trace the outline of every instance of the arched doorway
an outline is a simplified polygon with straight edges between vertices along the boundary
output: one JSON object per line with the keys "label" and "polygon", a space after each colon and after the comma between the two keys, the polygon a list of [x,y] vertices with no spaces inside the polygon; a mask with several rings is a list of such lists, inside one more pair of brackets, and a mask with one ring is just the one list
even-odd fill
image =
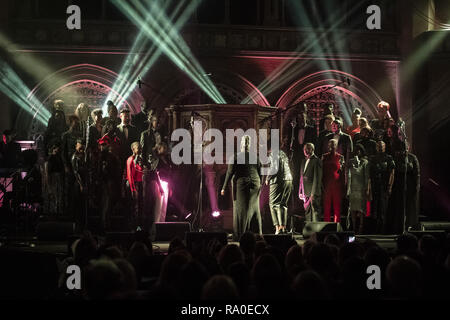
{"label": "arched doorway", "polygon": [[[116,92],[112,91],[112,87],[117,79],[118,74],[106,68],[97,65],[87,64],[77,64],[61,69],[47,77],[40,82],[33,88],[28,96],[29,101],[41,101],[41,106],[50,110],[54,100],[61,99],[65,102],[65,110],[66,115],[73,113],[77,105],[82,102],[87,103],[91,109],[103,107],[108,97],[114,101],[120,101],[122,97]],[[16,130],[21,132],[22,136],[32,137],[41,132],[45,129],[45,125],[37,121],[36,117],[32,117],[24,111],[20,111],[16,121]],[[136,89],[119,107],[126,105],[133,112],[138,112],[139,103],[144,99]],[[35,113],[39,112],[39,108],[37,108]]]}
{"label": "arched doorway", "polygon": [[[378,102],[382,100],[381,96],[369,85],[357,77],[348,73],[336,70],[326,70],[311,74],[295,82],[285,91],[276,104],[277,107],[285,109],[304,101],[308,106],[308,115],[311,121],[315,123],[317,128],[319,127],[319,122],[322,117],[324,104],[332,103],[335,107],[335,113],[341,116],[347,125],[351,123],[351,113],[353,109],[357,107],[361,109],[364,116],[371,118],[376,117],[376,106]],[[287,111],[283,118],[283,127],[288,124],[296,111],[293,107],[291,110]],[[396,115],[396,109],[391,111]]]}

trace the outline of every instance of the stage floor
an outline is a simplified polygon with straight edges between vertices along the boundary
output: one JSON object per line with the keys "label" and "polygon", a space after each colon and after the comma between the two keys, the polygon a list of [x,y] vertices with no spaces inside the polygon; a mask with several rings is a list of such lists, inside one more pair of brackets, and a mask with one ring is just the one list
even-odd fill
{"label": "stage floor", "polygon": [[[34,237],[30,237],[32,238],[0,239],[0,249],[7,249],[17,251],[39,253],[52,254],[63,257],[68,255],[68,242],[62,241],[41,241]],[[366,240],[371,240],[376,242],[381,247],[389,251],[396,249],[396,239],[399,235],[355,235],[355,242],[363,242]],[[153,253],[165,255],[168,251],[170,242],[166,241],[153,241]],[[301,246],[307,240],[301,235],[293,235],[294,240]],[[228,238],[228,244],[234,244],[239,245],[240,242],[232,241],[231,234]],[[98,240],[104,240],[102,237]]]}

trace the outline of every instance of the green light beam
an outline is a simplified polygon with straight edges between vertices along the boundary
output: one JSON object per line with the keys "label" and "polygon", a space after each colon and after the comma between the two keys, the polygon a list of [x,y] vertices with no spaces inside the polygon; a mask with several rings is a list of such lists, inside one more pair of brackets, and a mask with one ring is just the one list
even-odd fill
{"label": "green light beam", "polygon": [[[144,58],[139,62],[139,54],[143,51],[149,42],[149,39],[145,36],[145,32],[142,30],[140,30],[125,61],[124,62],[118,75],[117,79],[113,85],[112,88],[105,101],[104,110],[102,111],[106,112],[106,101],[113,100],[117,104],[121,103],[122,100],[118,103],[115,101],[113,92],[118,92],[120,97],[123,91],[126,91],[129,86],[131,86],[129,79],[134,79],[134,77],[130,76],[132,72],[141,65],[146,58],[150,56],[151,52],[147,52]],[[170,1],[166,1],[163,10],[164,10],[170,5]],[[176,11],[180,9],[181,5],[178,5]],[[183,4],[185,0],[184,0],[179,3]],[[137,67],[135,65],[139,63],[139,66]],[[157,17],[160,19],[160,15]]]}
{"label": "green light beam", "polygon": [[[180,58],[184,60],[189,67],[192,68],[192,74],[197,77],[200,82],[204,83],[205,88],[208,88],[209,92],[213,95],[219,100],[223,99],[218,91],[209,79],[204,77],[205,72],[193,55],[189,48],[179,34],[175,32],[171,32],[168,34],[164,32],[164,27],[161,28],[161,26],[158,22],[153,19],[149,19],[155,31],[157,31],[162,39],[168,40],[168,44],[172,46],[175,53],[180,52],[181,53]],[[173,30],[171,23],[165,17],[161,22],[166,24],[166,28],[169,30]],[[137,0],[132,0],[132,1],[139,11],[143,9],[142,4]],[[155,2],[152,9],[157,11],[161,10]],[[224,101],[217,103],[225,103]]]}
{"label": "green light beam", "polygon": [[[296,64],[296,59],[292,59],[284,63],[278,67],[265,79],[261,83],[258,88],[264,95],[268,95],[282,86],[298,75],[298,72],[308,64],[311,62],[306,61]],[[304,53],[316,47],[322,39],[326,39],[327,36],[332,33],[335,28],[347,17],[345,15],[339,19],[336,19],[334,24],[327,29],[321,35],[313,34],[310,35],[311,41],[304,41],[295,51],[299,53],[292,57],[294,58],[300,58],[304,56]],[[252,98],[257,94],[255,92],[241,102],[245,104],[250,102]],[[348,14],[350,14],[359,8],[361,4],[353,7]]]}
{"label": "green light beam", "polygon": [[30,99],[27,99],[27,96],[30,91],[23,82],[13,70],[6,62],[2,62],[0,66],[0,90],[13,101],[32,116],[37,118],[41,123],[46,125],[48,120],[50,117],[50,112],[42,106],[42,105],[34,96]]}
{"label": "green light beam", "polygon": [[[153,43],[149,50],[145,54],[139,63],[133,70],[133,72],[129,78],[134,79],[138,78],[142,74],[146,74],[159,58],[163,52]],[[181,29],[181,28],[186,22],[197,7],[200,1],[192,1],[185,9],[182,14],[174,24],[172,29],[168,30],[172,33],[174,33]],[[135,88],[136,85],[134,81],[132,82],[128,82],[126,86],[120,91],[120,95],[123,99],[122,101],[127,99],[128,97]],[[171,20],[175,20],[174,19],[184,5],[185,1],[183,0],[179,4],[174,11],[170,18]]]}
{"label": "green light beam", "polygon": [[[180,47],[177,47],[176,41],[181,42],[185,42],[180,39],[175,40],[170,38],[167,33],[164,33],[165,28],[163,28],[152,18],[150,18],[150,25],[143,25],[144,19],[138,14],[136,9],[125,3],[117,0],[113,0],[113,2],[119,9],[123,11],[125,15],[137,25],[142,27],[143,29],[151,39],[160,46],[160,48],[172,61],[176,65],[192,79],[211,99],[217,103],[224,103],[223,97],[221,100],[217,89],[213,91],[208,87],[208,83],[204,77],[199,75],[202,69],[196,70],[191,61],[186,57],[185,52],[180,51]],[[142,9],[142,4],[135,1],[133,3],[140,9]],[[172,25],[166,21],[166,26],[172,27]]]}

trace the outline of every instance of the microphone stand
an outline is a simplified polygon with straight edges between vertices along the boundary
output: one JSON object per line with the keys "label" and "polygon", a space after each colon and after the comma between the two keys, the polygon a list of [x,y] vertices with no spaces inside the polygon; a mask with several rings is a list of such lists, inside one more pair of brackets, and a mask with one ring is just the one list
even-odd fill
{"label": "microphone stand", "polygon": [[146,86],[152,90],[153,91],[160,95],[160,96],[165,97],[165,95],[160,91],[154,88],[154,87],[147,83],[142,81],[141,79],[138,79],[137,82],[136,82],[140,90],[141,88],[142,90],[142,85]]}
{"label": "microphone stand", "polygon": [[[192,223],[194,226],[198,218],[198,232],[203,232],[202,221],[203,210],[202,206],[203,176],[203,142],[201,145],[201,157],[200,172],[200,176],[199,193],[197,207],[197,211]],[[194,135],[194,111],[191,116],[191,127]],[[194,158],[195,156],[195,142],[194,144]]]}
{"label": "microphone stand", "polygon": [[289,158],[290,162],[292,162],[293,154],[294,136],[295,129],[297,126],[297,122],[295,121],[294,120],[291,124],[291,133],[290,150],[290,154]]}
{"label": "microphone stand", "polygon": [[[407,181],[408,151],[406,147],[405,152],[405,157],[404,162],[405,170],[403,178],[403,182],[404,182],[402,199],[403,205],[403,213],[402,211],[403,217],[403,234],[407,232],[406,227],[406,203],[407,185]],[[399,127],[403,138],[405,143],[405,148],[407,145],[407,138],[406,133],[404,129],[404,124],[403,120],[399,119]]]}
{"label": "microphone stand", "polygon": [[90,129],[90,125],[89,116],[85,124],[87,125],[86,132],[85,153],[85,175],[87,176],[83,177],[86,179],[85,184],[85,186],[86,190],[83,190],[82,197],[84,192],[85,210],[85,216],[83,229],[82,231],[86,230],[88,226],[88,222],[89,202],[89,184],[90,184],[88,164],[88,151],[87,147],[89,142]]}

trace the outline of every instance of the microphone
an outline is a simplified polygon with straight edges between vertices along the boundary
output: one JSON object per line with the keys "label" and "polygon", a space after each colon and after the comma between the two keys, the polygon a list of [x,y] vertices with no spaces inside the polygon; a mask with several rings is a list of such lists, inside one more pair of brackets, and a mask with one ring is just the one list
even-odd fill
{"label": "microphone", "polygon": [[291,122],[291,125],[293,128],[297,126],[297,123],[295,119],[294,118]]}
{"label": "microphone", "polygon": [[194,112],[193,111],[191,112],[190,123],[191,127],[194,128]]}
{"label": "microphone", "polygon": [[142,87],[142,83],[140,79],[138,79],[137,82],[139,89],[143,88]]}
{"label": "microphone", "polygon": [[349,87],[351,85],[351,81],[350,78],[346,78],[346,81]]}

